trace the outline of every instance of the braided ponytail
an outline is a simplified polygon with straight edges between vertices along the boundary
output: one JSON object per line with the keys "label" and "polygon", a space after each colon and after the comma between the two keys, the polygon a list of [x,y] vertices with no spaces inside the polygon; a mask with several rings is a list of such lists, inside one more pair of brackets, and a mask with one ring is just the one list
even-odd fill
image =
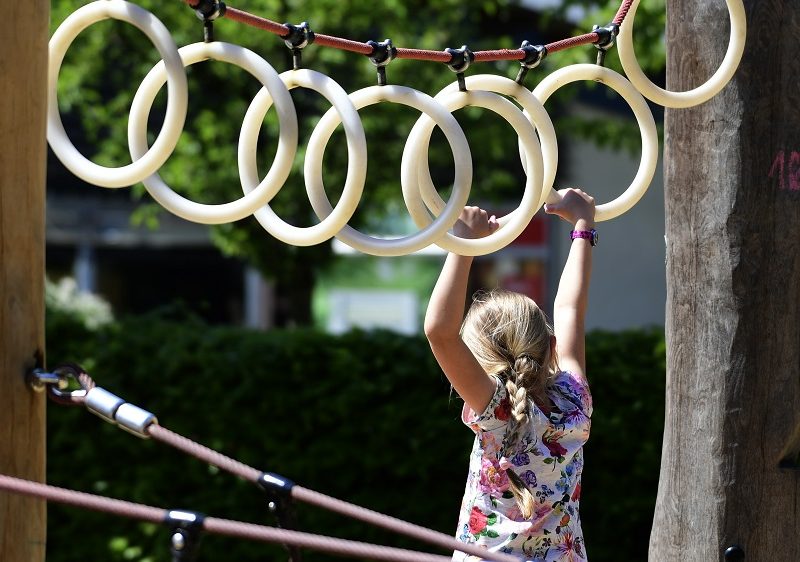
{"label": "braided ponytail", "polygon": [[[551,339],[553,332],[544,314],[535,302],[521,294],[496,289],[490,293],[477,295],[466,316],[462,329],[462,337],[488,375],[499,375],[504,381],[511,405],[511,415],[502,446],[502,457],[512,458],[516,455],[521,437],[530,419],[530,400],[543,408],[548,402],[547,393],[556,369],[555,358],[551,350]],[[529,520],[533,515],[535,501],[533,495],[521,478],[509,467],[507,471],[511,491],[523,516]]]}

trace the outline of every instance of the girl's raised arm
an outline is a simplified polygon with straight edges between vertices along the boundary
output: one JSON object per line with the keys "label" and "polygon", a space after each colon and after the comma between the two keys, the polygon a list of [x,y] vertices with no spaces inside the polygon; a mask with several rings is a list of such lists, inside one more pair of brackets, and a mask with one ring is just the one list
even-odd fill
{"label": "girl's raised arm", "polygon": [[[460,329],[464,316],[469,273],[473,258],[449,253],[431,295],[424,322],[424,330],[437,361],[455,390],[472,410],[481,413],[489,403],[495,390],[495,384],[482,368],[460,337]],[[498,228],[498,224],[494,216],[489,217],[487,212],[477,207],[466,207],[454,229],[455,235],[466,238],[478,238],[486,236]]]}
{"label": "girl's raised arm", "polygon": [[592,246],[597,238],[593,238],[595,207],[594,199],[580,189],[566,189],[558,192],[562,199],[557,203],[545,205],[545,212],[559,216],[573,225],[573,232],[586,233],[583,237],[573,238],[568,257],[561,276],[554,304],[553,319],[557,353],[560,367],[582,377],[586,376],[585,343],[585,316],[588,303],[588,291],[590,282],[592,262]]}

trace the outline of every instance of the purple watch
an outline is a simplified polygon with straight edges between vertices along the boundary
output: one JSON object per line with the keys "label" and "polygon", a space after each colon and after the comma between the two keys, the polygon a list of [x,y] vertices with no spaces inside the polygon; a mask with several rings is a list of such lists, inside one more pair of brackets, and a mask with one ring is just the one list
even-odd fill
{"label": "purple watch", "polygon": [[571,231],[570,236],[571,240],[578,238],[589,239],[591,246],[596,246],[598,242],[598,232],[594,229],[589,230],[575,230]]}

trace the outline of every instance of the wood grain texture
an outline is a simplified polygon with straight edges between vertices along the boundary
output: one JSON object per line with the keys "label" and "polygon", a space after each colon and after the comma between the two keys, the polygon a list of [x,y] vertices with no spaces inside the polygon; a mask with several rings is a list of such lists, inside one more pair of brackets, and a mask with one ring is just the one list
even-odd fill
{"label": "wood grain texture", "polygon": [[[795,562],[800,560],[800,471],[778,468],[800,424],[800,137],[800,59],[797,55],[800,15],[796,0],[746,0],[748,39],[743,60],[731,83],[711,101],[691,109],[666,110],[664,163],[667,248],[667,408],[658,498],[650,544],[650,561],[706,562],[724,559],[724,550],[735,543],[743,548],[746,561]],[[669,90],[686,90],[698,85],[715,71],[727,47],[729,28],[726,5],[722,0],[668,0],[667,83]]]}
{"label": "wood grain texture", "polygon": [[[46,172],[46,81],[49,2],[40,0],[0,0],[4,20],[3,47],[0,51],[0,297],[2,304],[0,311],[0,387],[2,391],[0,410],[0,473],[41,481],[45,479],[45,424],[44,395],[32,393],[24,381],[25,372],[44,354],[44,203]],[[0,493],[0,559],[4,562],[31,562],[45,560],[46,507],[44,502]]]}

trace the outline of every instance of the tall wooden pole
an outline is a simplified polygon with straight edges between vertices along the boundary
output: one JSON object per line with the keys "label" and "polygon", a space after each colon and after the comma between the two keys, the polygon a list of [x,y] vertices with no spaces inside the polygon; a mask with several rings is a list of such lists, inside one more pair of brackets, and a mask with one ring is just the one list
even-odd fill
{"label": "tall wooden pole", "polygon": [[[667,411],[658,499],[650,543],[650,561],[706,562],[721,560],[796,562],[800,559],[800,253],[800,10],[796,0],[745,0],[748,22],[746,53],[732,82],[718,95],[698,108],[667,110],[664,143],[667,252]],[[723,0],[667,0],[668,90],[688,90],[710,77],[724,54],[729,34],[727,10]]]}
{"label": "tall wooden pole", "polygon": [[[0,446],[0,473],[40,481],[45,479],[45,416],[43,395],[33,393],[25,381],[25,371],[44,359],[44,212],[46,167],[46,95],[49,0],[0,0],[4,22],[2,47],[0,51],[0,303]],[[32,562],[44,560],[46,532],[46,507],[44,502],[0,493],[0,559],[4,562]]]}

